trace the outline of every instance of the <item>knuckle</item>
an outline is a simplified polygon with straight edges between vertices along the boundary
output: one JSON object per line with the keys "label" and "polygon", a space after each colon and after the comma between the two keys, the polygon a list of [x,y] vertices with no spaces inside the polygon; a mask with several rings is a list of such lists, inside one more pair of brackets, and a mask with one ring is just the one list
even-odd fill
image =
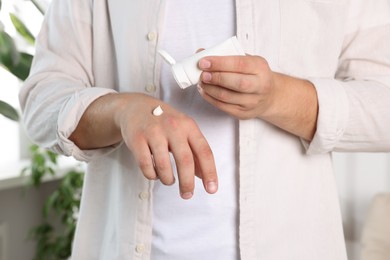
{"label": "knuckle", "polygon": [[247,112],[251,110],[251,109],[247,104],[245,105],[240,105],[239,107],[239,111],[243,112]]}
{"label": "knuckle", "polygon": [[178,116],[171,116],[166,118],[166,124],[168,128],[169,129],[173,131],[179,130],[188,127],[193,127],[194,124],[195,126],[195,121],[191,118],[185,115],[182,114]]}
{"label": "knuckle", "polygon": [[263,71],[268,69],[269,67],[268,61],[264,58],[259,56],[256,56],[255,63],[256,64],[255,68],[257,68],[257,72]]}
{"label": "knuckle", "polygon": [[217,99],[223,101],[228,101],[230,97],[229,93],[228,92],[221,89],[221,90],[218,91],[216,95]]}
{"label": "knuckle", "polygon": [[179,164],[185,167],[188,167],[193,165],[194,163],[193,157],[191,153],[187,152],[185,152],[180,154],[178,160],[179,158]]}
{"label": "knuckle", "polygon": [[193,130],[198,128],[196,123],[194,119],[190,117],[186,117],[188,116],[184,117],[182,121],[185,126],[191,131],[193,131]]}
{"label": "knuckle", "polygon": [[155,160],[155,162],[157,171],[162,172],[166,172],[168,169],[169,171],[170,165],[167,161],[168,160],[162,159],[159,159]]}
{"label": "knuckle", "polygon": [[255,62],[259,63],[257,64],[261,64],[267,61],[262,57],[260,56],[253,56],[255,60]]}
{"label": "knuckle", "polygon": [[250,81],[246,79],[243,77],[242,76],[239,80],[238,87],[239,91],[244,92],[248,91],[250,88]]}
{"label": "knuckle", "polygon": [[162,130],[160,125],[158,124],[150,124],[152,125],[148,126],[145,132],[148,134],[146,135],[152,136],[156,136],[161,134]]}
{"label": "knuckle", "polygon": [[137,141],[142,139],[144,136],[143,131],[141,130],[136,130],[131,137],[131,140]]}
{"label": "knuckle", "polygon": [[139,162],[139,166],[143,174],[147,179],[152,180],[156,179],[156,172],[154,171],[153,164],[151,160],[142,159],[141,158]]}
{"label": "knuckle", "polygon": [[166,119],[166,124],[167,124],[169,128],[176,129],[178,128],[179,123],[176,117],[174,116],[167,116]]}
{"label": "knuckle", "polygon": [[244,58],[240,57],[237,57],[237,59],[235,63],[236,70],[241,71],[245,71],[247,67],[246,63]]}
{"label": "knuckle", "polygon": [[200,158],[206,160],[213,160],[213,153],[211,149],[208,145],[203,145],[200,147],[199,156]]}
{"label": "knuckle", "polygon": [[153,167],[152,159],[147,156],[141,156],[139,159],[138,164],[142,171],[143,170],[148,169],[152,167]]}
{"label": "knuckle", "polygon": [[221,73],[216,72],[214,73],[213,74],[212,78],[213,80],[214,78],[213,83],[217,85],[221,85],[222,84],[222,80]]}
{"label": "knuckle", "polygon": [[144,141],[145,143],[145,138],[144,133],[140,130],[139,130],[129,135],[123,135],[123,138],[125,142],[131,149],[131,150],[135,151],[137,150],[136,147],[139,147]]}

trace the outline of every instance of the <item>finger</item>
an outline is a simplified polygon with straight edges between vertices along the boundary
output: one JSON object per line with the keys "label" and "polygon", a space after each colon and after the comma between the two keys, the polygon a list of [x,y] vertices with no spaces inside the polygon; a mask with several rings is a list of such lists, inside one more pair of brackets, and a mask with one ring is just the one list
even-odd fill
{"label": "finger", "polygon": [[264,58],[256,56],[251,56],[211,56],[205,57],[200,60],[198,65],[201,70],[208,71],[234,72],[238,73],[249,74],[257,74],[264,69],[268,69],[268,64]]}
{"label": "finger", "polygon": [[196,133],[189,136],[189,142],[192,151],[196,159],[201,175],[204,187],[207,192],[211,194],[217,192],[218,188],[218,178],[213,154],[211,149],[209,145],[204,137],[200,132]]}
{"label": "finger", "polygon": [[158,177],[163,184],[168,185],[172,185],[175,181],[170,160],[167,141],[151,141],[149,145],[151,151],[153,155],[155,171],[156,171]]}
{"label": "finger", "polygon": [[221,110],[239,119],[247,119],[254,118],[255,114],[253,113],[247,108],[240,105],[227,103],[214,98],[206,93],[202,88],[198,88],[200,95],[209,103]]}
{"label": "finger", "polygon": [[223,87],[216,86],[214,85],[202,84],[198,86],[205,93],[213,98],[222,102],[243,107],[244,110],[247,106],[247,108],[254,108],[257,102],[257,95],[255,94],[247,94],[241,93],[227,89]]}
{"label": "finger", "polygon": [[183,199],[189,199],[193,196],[194,186],[194,180],[195,168],[193,155],[191,150],[186,140],[184,138],[183,141],[173,140],[170,144],[170,149],[174,157],[177,169],[178,175],[180,194]]}
{"label": "finger", "polygon": [[153,161],[151,153],[149,147],[146,142],[138,142],[135,146],[131,148],[131,149],[140,169],[145,177],[150,180],[154,180],[158,179],[157,174],[155,170]]}
{"label": "finger", "polygon": [[202,179],[202,174],[201,169],[199,163],[199,162],[196,157],[194,157],[195,169],[195,176],[196,176],[200,179]]}
{"label": "finger", "polygon": [[201,75],[201,80],[203,83],[220,86],[240,93],[258,93],[259,91],[257,86],[259,85],[258,81],[258,77],[254,75],[249,75],[241,74],[226,72],[203,72]]}

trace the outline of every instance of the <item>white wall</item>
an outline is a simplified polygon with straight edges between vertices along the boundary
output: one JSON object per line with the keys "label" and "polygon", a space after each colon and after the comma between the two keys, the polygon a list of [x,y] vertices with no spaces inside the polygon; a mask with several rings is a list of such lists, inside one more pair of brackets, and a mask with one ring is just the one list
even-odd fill
{"label": "white wall", "polygon": [[362,230],[369,207],[371,201],[374,195],[380,192],[390,192],[390,154],[384,153],[334,153],[334,157],[335,174],[338,187],[342,211],[345,236],[347,241],[349,260],[358,260],[359,251],[360,247],[359,243]]}

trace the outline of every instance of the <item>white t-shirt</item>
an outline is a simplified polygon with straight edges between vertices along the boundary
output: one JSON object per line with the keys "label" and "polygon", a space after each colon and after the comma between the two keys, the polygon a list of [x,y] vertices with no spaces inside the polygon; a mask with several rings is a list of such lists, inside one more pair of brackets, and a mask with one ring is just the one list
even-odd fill
{"label": "white t-shirt", "polygon": [[[207,194],[204,189],[201,180],[196,178],[194,195],[191,200],[180,199],[178,182],[173,186],[165,186],[159,182],[155,183],[153,205],[154,209],[152,255],[152,260],[185,260],[214,259],[235,260],[239,258],[238,241],[238,151],[237,147],[238,133],[238,121],[217,109],[203,100],[194,85],[182,91],[173,78],[170,68],[165,63],[162,68],[161,79],[161,99],[195,119],[210,145],[215,157],[219,182],[219,191],[213,195]],[[223,41],[235,35],[235,8],[234,1],[216,0],[211,1],[207,0],[196,1],[186,0],[168,0],[166,4],[166,12],[163,33],[160,37],[161,43],[161,48],[169,53],[178,61],[195,53],[197,49],[210,47]]]}

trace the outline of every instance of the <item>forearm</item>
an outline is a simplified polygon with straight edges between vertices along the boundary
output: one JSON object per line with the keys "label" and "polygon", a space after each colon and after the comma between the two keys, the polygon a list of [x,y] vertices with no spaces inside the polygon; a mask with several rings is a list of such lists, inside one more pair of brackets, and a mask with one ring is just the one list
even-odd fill
{"label": "forearm", "polygon": [[312,83],[306,80],[304,80],[277,73],[274,73],[275,92],[273,94],[273,100],[268,109],[261,115],[258,117],[282,129],[306,140],[311,140],[313,137],[316,130],[316,126],[318,111],[318,103],[316,91]]}
{"label": "forearm", "polygon": [[116,121],[116,115],[131,98],[131,94],[116,94],[108,94],[100,97],[90,104],[81,118],[75,130],[69,138],[72,141],[81,149],[86,150],[105,147],[116,144],[122,140],[120,129]]}

